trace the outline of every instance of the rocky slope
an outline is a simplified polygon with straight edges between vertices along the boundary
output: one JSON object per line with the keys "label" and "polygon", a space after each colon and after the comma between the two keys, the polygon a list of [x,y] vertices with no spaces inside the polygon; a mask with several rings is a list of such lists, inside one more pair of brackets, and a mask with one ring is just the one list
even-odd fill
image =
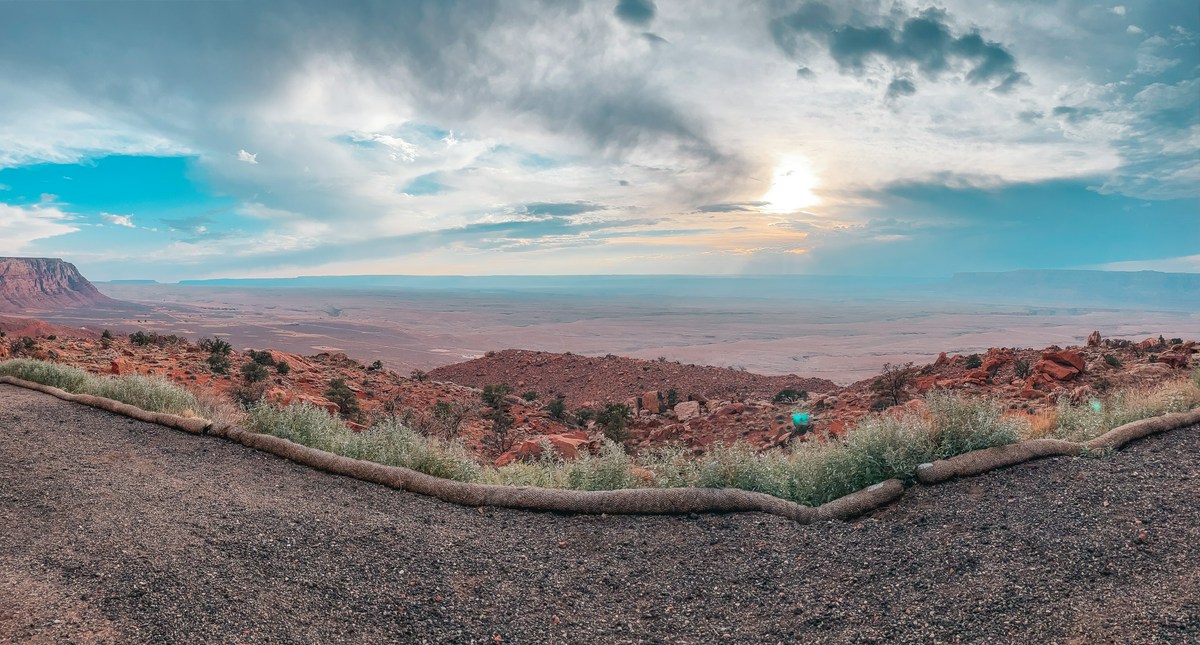
{"label": "rocky slope", "polygon": [[769,376],[728,368],[683,364],[673,361],[649,361],[615,356],[595,357],[524,350],[511,349],[487,354],[482,358],[437,368],[428,373],[433,380],[451,381],[475,387],[501,383],[509,385],[518,393],[532,391],[543,397],[563,396],[569,408],[589,406],[602,402],[623,402],[653,390],[666,392],[674,389],[679,400],[698,397],[713,398],[771,398],[783,389],[821,393],[835,391],[839,386],[827,379],[799,377],[795,375]]}
{"label": "rocky slope", "polygon": [[34,258],[0,257],[0,312],[43,311],[108,304],[115,302],[101,293],[71,263],[55,258]]}

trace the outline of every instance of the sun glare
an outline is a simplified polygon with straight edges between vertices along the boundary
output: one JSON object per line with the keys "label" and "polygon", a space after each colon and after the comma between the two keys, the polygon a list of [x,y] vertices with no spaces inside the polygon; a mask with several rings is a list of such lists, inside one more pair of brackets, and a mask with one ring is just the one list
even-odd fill
{"label": "sun glare", "polygon": [[791,156],[782,160],[774,172],[771,187],[761,200],[768,203],[767,211],[775,212],[791,212],[817,204],[821,200],[812,192],[818,181],[807,159],[798,156]]}

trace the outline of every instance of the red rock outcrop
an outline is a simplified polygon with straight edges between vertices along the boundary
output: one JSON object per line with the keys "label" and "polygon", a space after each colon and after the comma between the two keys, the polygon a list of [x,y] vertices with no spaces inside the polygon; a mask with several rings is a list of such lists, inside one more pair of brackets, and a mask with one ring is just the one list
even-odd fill
{"label": "red rock outcrop", "polygon": [[30,310],[54,310],[108,304],[115,302],[99,292],[94,285],[81,275],[74,265],[61,259],[0,257],[0,311],[15,312]]}

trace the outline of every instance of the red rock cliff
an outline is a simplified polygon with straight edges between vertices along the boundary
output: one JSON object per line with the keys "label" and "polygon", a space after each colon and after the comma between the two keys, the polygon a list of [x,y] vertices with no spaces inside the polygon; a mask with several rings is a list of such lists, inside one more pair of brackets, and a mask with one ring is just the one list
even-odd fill
{"label": "red rock cliff", "polygon": [[0,257],[0,312],[18,312],[28,310],[51,310],[114,303],[111,299],[103,295],[71,264],[60,259],[42,258],[10,258]]}

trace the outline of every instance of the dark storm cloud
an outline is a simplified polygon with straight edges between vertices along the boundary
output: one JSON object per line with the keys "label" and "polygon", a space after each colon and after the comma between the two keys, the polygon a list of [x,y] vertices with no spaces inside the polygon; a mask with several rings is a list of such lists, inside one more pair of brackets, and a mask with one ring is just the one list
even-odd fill
{"label": "dark storm cloud", "polygon": [[644,26],[650,23],[654,18],[656,11],[656,4],[651,0],[620,0],[617,5],[613,14],[623,21],[633,25]]}
{"label": "dark storm cloud", "polygon": [[916,87],[910,79],[902,78],[896,78],[889,83],[886,94],[887,99],[894,99],[915,94],[916,92]]}
{"label": "dark storm cloud", "polygon": [[805,66],[800,66],[796,71],[797,78],[810,79],[815,77],[815,73],[809,68]]}
{"label": "dark storm cloud", "polygon": [[872,59],[886,61],[899,70],[914,68],[927,78],[935,80],[942,74],[959,66],[965,67],[965,79],[971,84],[988,85],[996,92],[1006,92],[1026,80],[1026,76],[1017,70],[1016,60],[1006,48],[998,43],[985,40],[979,32],[973,31],[955,36],[950,26],[946,12],[939,9],[926,9],[913,16],[897,18],[883,16],[881,24],[871,24],[857,12],[843,19],[833,6],[817,1],[809,0],[790,12],[771,21],[770,29],[775,42],[789,57],[802,57],[810,43],[825,49],[844,72],[861,73]]}
{"label": "dark storm cloud", "polygon": [[670,41],[652,32],[643,32],[642,37],[653,46],[669,45]]}

